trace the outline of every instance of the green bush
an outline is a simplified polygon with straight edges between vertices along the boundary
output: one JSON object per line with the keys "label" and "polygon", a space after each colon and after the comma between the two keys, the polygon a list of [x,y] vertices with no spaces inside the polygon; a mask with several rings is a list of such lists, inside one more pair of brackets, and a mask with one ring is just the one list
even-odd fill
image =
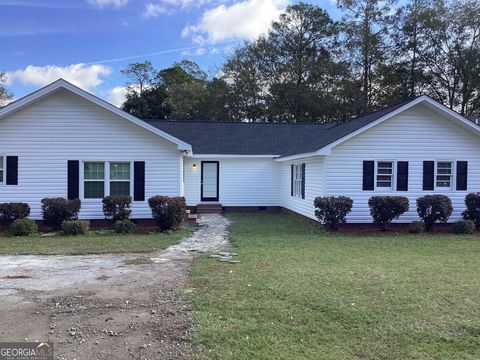
{"label": "green bush", "polygon": [[414,221],[409,225],[408,232],[412,234],[420,234],[424,232],[425,232],[425,225],[423,221]]}
{"label": "green bush", "polygon": [[87,226],[85,222],[77,220],[74,220],[70,221],[63,221],[61,225],[61,227],[63,235],[68,236],[72,236],[85,235],[87,231]]}
{"label": "green bush", "polygon": [[114,226],[114,229],[115,233],[120,234],[134,234],[136,230],[136,226],[132,221],[128,220],[120,220],[122,221],[117,221]]}
{"label": "green bush", "polygon": [[156,223],[162,231],[169,230],[178,230],[186,214],[186,207],[185,198],[181,197],[170,197],[157,195],[148,199],[148,203],[152,211],[152,215]]}
{"label": "green bush", "polygon": [[315,213],[316,217],[323,223],[328,224],[332,230],[338,230],[339,225],[346,222],[346,215],[351,212],[353,204],[353,200],[351,198],[342,196],[336,197],[317,197],[314,199]]}
{"label": "green bush", "polygon": [[0,224],[9,224],[13,223],[16,219],[23,219],[29,216],[30,212],[30,206],[26,203],[0,203]]}
{"label": "green bush", "polygon": [[433,227],[436,222],[441,222],[446,223],[453,210],[452,204],[450,198],[444,195],[427,195],[417,199],[417,211],[420,218],[424,221],[425,225],[425,230],[430,231]]}
{"label": "green bush", "polygon": [[399,196],[374,196],[369,199],[368,203],[373,220],[374,223],[380,225],[383,231],[388,230],[389,225],[394,219],[398,219],[399,216],[408,211],[409,207],[409,201],[407,197]]}
{"label": "green bush", "polygon": [[462,215],[465,220],[469,220],[474,221],[477,228],[480,228],[480,193],[471,193],[466,195],[465,200],[465,204],[467,208],[466,210],[462,212]]}
{"label": "green bush", "polygon": [[122,195],[118,195],[114,196],[108,196],[102,199],[103,206],[103,210],[104,214],[107,219],[112,219],[113,222],[121,221],[129,219],[131,212],[131,207],[132,199],[130,196]]}
{"label": "green bush", "polygon": [[14,220],[10,227],[10,231],[13,236],[27,236],[35,234],[38,232],[38,227],[35,221],[30,219],[17,219],[15,220]]}
{"label": "green bush", "polygon": [[462,220],[455,222],[453,225],[453,230],[455,234],[473,234],[475,230],[475,223],[471,220]]}
{"label": "green bush", "polygon": [[51,226],[56,230],[60,229],[63,222],[65,221],[76,220],[81,207],[81,203],[79,199],[69,200],[62,198],[45,198],[41,200],[42,206],[43,218],[46,224]]}

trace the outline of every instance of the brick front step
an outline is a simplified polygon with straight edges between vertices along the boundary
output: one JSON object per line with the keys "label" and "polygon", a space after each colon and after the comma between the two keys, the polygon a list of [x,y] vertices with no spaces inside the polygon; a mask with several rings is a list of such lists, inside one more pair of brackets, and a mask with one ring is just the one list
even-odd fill
{"label": "brick front step", "polygon": [[223,212],[223,208],[221,204],[219,203],[201,203],[197,205],[197,213],[219,213]]}

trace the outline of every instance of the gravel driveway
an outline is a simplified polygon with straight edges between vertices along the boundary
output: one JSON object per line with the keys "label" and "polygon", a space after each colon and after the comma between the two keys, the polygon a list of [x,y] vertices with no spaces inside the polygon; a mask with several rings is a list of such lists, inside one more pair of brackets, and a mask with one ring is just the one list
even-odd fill
{"label": "gravel driveway", "polygon": [[175,293],[183,287],[189,267],[198,253],[216,253],[228,247],[228,220],[219,214],[206,214],[199,217],[201,227],[189,238],[161,252],[152,254],[136,254],[77,256],[0,256],[0,341],[53,341],[56,359],[179,359],[188,352],[190,345],[188,340],[192,324],[192,316],[188,305]]}

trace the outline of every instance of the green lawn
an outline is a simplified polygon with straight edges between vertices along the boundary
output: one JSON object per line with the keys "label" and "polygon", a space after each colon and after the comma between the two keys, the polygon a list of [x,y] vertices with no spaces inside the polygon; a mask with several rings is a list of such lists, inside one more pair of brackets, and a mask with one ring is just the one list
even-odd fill
{"label": "green lawn", "polygon": [[191,234],[191,230],[183,227],[180,231],[169,234],[161,233],[154,233],[146,235],[119,235],[115,234],[111,231],[90,231],[86,236],[68,237],[58,235],[50,237],[30,236],[32,237],[4,237],[0,236],[0,254],[41,254],[76,255],[110,253],[151,252],[161,250],[180,241],[185,237]]}
{"label": "green lawn", "polygon": [[190,275],[189,287],[194,289],[188,296],[196,313],[198,323],[195,335],[196,348],[191,357],[205,359],[480,359],[480,238],[473,236],[436,235],[432,236],[398,235],[361,236],[324,234],[294,215],[283,214],[232,214],[231,234],[241,263],[236,265],[220,263],[206,256],[195,262]]}

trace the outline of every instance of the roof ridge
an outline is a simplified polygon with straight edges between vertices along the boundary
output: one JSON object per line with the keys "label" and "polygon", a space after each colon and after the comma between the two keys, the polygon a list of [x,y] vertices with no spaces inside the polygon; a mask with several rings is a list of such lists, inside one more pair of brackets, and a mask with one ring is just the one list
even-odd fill
{"label": "roof ridge", "polygon": [[167,119],[169,120],[163,119],[141,119],[147,122],[175,123],[179,123],[208,124],[228,124],[251,125],[290,125],[294,126],[296,125],[301,126],[299,125],[318,126],[335,125],[335,122],[316,123],[312,123],[298,122],[294,123],[290,122],[253,122],[231,121],[222,121],[190,120],[175,120]]}

